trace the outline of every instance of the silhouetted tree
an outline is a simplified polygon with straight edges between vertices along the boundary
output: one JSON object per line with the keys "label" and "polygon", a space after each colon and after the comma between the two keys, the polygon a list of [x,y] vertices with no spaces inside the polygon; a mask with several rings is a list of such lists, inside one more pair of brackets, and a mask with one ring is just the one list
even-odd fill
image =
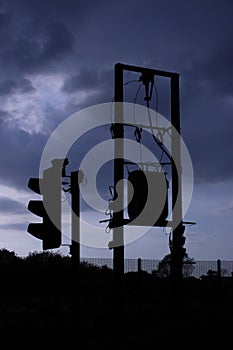
{"label": "silhouetted tree", "polygon": [[15,262],[19,260],[19,257],[17,257],[14,251],[10,251],[5,248],[1,248],[3,249],[0,249],[0,264],[7,264]]}
{"label": "silhouetted tree", "polygon": [[44,251],[42,252],[30,252],[26,258],[25,256],[25,260],[26,262],[35,263],[40,263],[55,262],[59,262],[63,259],[62,255],[56,252],[56,253],[49,251]]}
{"label": "silhouetted tree", "polygon": [[210,269],[207,271],[207,276],[210,277],[217,276],[217,271]]}
{"label": "silhouetted tree", "polygon": [[[159,262],[158,267],[155,273],[161,277],[169,277],[170,275],[170,268],[171,258],[171,254],[167,254],[169,255],[164,256],[164,258]],[[183,261],[183,277],[189,277],[191,276],[194,269],[194,263],[195,263],[194,259],[189,257],[187,253],[186,252]]]}

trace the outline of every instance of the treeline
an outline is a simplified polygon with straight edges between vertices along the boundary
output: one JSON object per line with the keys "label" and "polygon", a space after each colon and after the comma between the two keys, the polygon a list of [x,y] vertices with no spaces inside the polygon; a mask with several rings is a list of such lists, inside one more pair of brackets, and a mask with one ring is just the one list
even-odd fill
{"label": "treeline", "polygon": [[[18,257],[15,253],[4,248],[0,250],[0,280],[1,285],[0,294],[20,294],[24,293],[35,294],[47,294],[54,291],[58,294],[69,294],[75,279],[75,272],[72,266],[72,260],[70,256],[64,256],[59,253],[49,252],[51,251],[41,252],[33,252],[25,257]],[[93,279],[101,279],[101,276],[106,277],[106,274],[111,276],[112,271],[106,267],[98,267],[88,263],[82,262],[79,269],[79,276],[85,279],[89,276]]]}
{"label": "treeline", "polygon": [[[56,269],[60,271],[65,270],[71,270],[72,262],[71,256],[64,256],[57,252],[46,251],[40,252],[31,252],[25,257],[20,257],[16,255],[14,251],[10,251],[5,248],[0,249],[0,267],[1,271],[5,270],[18,269],[27,269],[35,271],[39,271],[50,270],[56,270]],[[106,266],[101,267],[93,265],[87,262],[80,262],[80,272],[93,273],[107,270],[111,271],[111,269]]]}
{"label": "treeline", "polygon": [[[11,294],[19,293],[44,294],[56,291],[57,294],[70,294],[74,284],[79,283],[82,279],[82,291],[89,293],[88,287],[93,291],[96,286],[102,284],[102,288],[107,290],[113,279],[113,270],[106,266],[97,266],[87,262],[81,262],[79,266],[79,271],[72,266],[72,260],[71,256],[64,256],[59,253],[50,251],[36,252],[29,253],[27,257],[18,257],[13,250],[12,252],[4,248],[0,250],[0,280],[1,286],[0,293]],[[138,286],[142,289],[151,289],[156,288],[157,292],[166,290],[169,290],[170,262],[170,256],[166,255],[161,261],[157,269],[151,273],[142,270],[139,272],[126,272],[124,278],[125,282],[124,287],[127,291],[128,289],[137,290]],[[206,278],[199,279],[191,276],[193,265],[189,263],[184,265],[184,275],[188,278],[184,278],[184,286],[191,291],[195,288],[214,288],[219,286],[219,278],[213,274],[205,276]],[[221,284],[232,289],[233,285],[233,279],[229,278],[225,279],[221,277]],[[194,262],[187,255],[186,262]]]}

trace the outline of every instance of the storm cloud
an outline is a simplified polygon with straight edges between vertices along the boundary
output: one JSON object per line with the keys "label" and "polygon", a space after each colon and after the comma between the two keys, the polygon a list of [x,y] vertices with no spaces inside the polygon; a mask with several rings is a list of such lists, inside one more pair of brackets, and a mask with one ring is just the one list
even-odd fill
{"label": "storm cloud", "polygon": [[[1,167],[0,182],[2,186],[11,187],[18,191],[28,191],[27,184],[28,178],[38,176],[41,155],[48,139],[53,131],[72,114],[89,106],[114,101],[114,67],[117,62],[179,73],[180,83],[181,135],[189,151],[192,161],[194,172],[195,192],[205,187],[226,184],[231,188],[233,175],[232,155],[233,143],[233,86],[232,1],[217,2],[209,0],[204,1],[180,0],[175,2],[149,0],[142,3],[131,0],[119,1],[61,0],[52,0],[39,2],[35,0],[1,0],[0,7],[0,136],[1,144],[0,151]],[[156,78],[157,96],[154,90],[151,108],[158,107],[158,111],[165,115],[169,113],[170,103],[169,82]],[[144,86],[139,90],[139,74],[126,74],[123,82],[132,82],[124,86],[124,97],[126,101],[144,104]],[[100,141],[102,134],[99,130],[97,134],[91,133],[90,145],[79,145],[72,154],[72,159],[76,165],[91,146]],[[19,214],[21,209],[18,202],[4,197],[1,201],[1,210]],[[224,185],[223,200],[230,201],[229,194]],[[194,213],[198,216],[197,208],[194,194]],[[108,129],[108,135],[104,138],[112,138]],[[205,196],[209,196],[208,189]]]}

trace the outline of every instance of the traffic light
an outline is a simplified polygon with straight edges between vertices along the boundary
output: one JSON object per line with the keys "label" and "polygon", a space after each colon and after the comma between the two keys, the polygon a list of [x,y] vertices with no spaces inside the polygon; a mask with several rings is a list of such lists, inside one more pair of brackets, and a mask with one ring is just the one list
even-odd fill
{"label": "traffic light", "polygon": [[64,160],[58,159],[52,161],[52,167],[44,170],[42,178],[29,178],[28,187],[34,192],[42,196],[42,200],[31,200],[28,204],[28,210],[42,218],[42,222],[35,223],[31,223],[28,225],[27,232],[37,238],[42,240],[42,246],[44,250],[59,248],[61,244],[61,193],[62,185],[61,187],[62,168],[61,166]]}

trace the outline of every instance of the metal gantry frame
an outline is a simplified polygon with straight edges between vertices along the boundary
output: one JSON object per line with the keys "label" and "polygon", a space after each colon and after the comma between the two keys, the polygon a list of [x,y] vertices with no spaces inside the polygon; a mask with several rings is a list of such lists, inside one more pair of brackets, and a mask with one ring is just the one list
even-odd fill
{"label": "metal gantry frame", "polygon": [[[165,71],[124,64],[116,62],[114,76],[114,94],[115,98],[114,123],[112,127],[114,143],[114,188],[116,188],[117,183],[124,178],[124,140],[123,103],[116,102],[124,102],[124,71],[137,72],[147,79],[154,79],[154,76],[167,77],[170,81],[171,125],[173,126],[171,136],[171,159],[177,160],[171,162],[172,182],[172,220],[171,224],[172,230],[172,236],[170,241],[171,259],[171,275],[175,280],[182,279],[182,267],[185,250],[183,247],[185,240],[184,234],[185,228],[183,220],[182,207],[182,193],[180,180],[182,175],[181,156],[181,146],[180,137],[176,136],[180,134],[180,108],[179,85],[179,74]],[[113,227],[113,241],[115,245],[113,248],[113,269],[116,276],[121,277],[124,273],[124,225]],[[113,222],[124,223],[124,211],[113,211]],[[118,194],[118,207],[124,208],[123,194]],[[148,85],[146,91],[148,94]]]}

